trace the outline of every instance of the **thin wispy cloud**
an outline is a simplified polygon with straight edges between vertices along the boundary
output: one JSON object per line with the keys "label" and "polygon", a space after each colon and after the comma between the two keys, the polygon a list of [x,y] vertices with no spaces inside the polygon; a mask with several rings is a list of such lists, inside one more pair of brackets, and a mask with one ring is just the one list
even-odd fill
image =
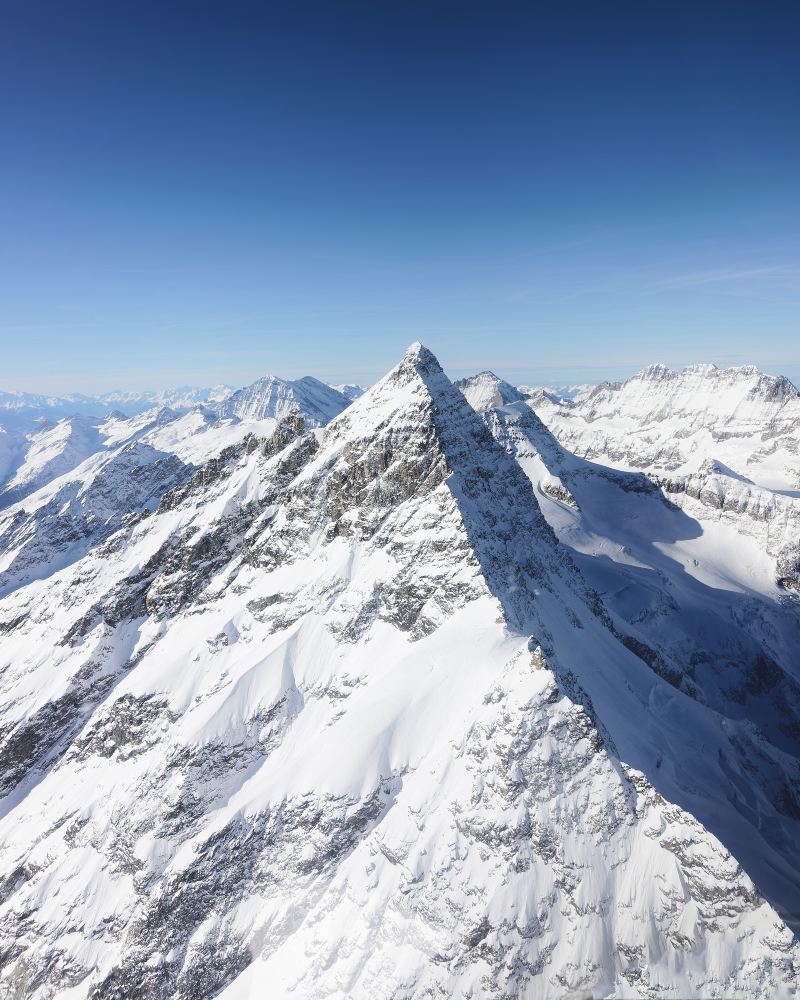
{"label": "thin wispy cloud", "polygon": [[777,265],[747,268],[735,267],[710,269],[684,273],[659,280],[653,287],[661,290],[672,289],[679,289],[717,285],[723,286],[737,283],[760,282],[764,281],[775,282],[791,287],[800,287],[800,265],[783,265]]}

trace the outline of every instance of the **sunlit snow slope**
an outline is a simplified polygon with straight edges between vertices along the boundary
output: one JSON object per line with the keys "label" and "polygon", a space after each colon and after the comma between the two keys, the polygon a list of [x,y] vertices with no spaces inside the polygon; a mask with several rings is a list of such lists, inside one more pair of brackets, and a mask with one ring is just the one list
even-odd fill
{"label": "sunlit snow slope", "polygon": [[800,590],[800,393],[787,378],[766,375],[752,365],[720,370],[711,365],[695,365],[676,373],[662,365],[653,365],[623,383],[605,383],[570,403],[537,392],[528,401],[563,446],[577,455],[623,470],[644,472],[689,516],[708,526],[710,535],[718,534],[717,527],[734,527],[748,548],[761,551],[770,559],[772,576],[785,587]]}

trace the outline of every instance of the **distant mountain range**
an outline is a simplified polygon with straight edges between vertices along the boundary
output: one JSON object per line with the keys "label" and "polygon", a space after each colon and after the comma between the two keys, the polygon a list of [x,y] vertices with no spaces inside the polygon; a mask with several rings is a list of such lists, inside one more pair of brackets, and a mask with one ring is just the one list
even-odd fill
{"label": "distant mountain range", "polygon": [[0,392],[0,423],[6,430],[27,432],[35,429],[37,424],[45,420],[51,421],[70,416],[103,417],[115,412],[129,417],[154,408],[169,407],[177,409],[187,409],[197,405],[213,405],[222,401],[234,391],[232,387],[220,385],[212,388],[185,387],[169,390],[141,392],[129,392],[115,391],[96,396],[73,394],[64,397],[20,392]]}

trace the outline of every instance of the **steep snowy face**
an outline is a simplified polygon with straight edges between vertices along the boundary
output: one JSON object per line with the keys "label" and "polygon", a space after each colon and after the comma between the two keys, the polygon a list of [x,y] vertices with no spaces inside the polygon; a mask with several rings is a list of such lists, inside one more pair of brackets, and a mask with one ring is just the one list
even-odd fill
{"label": "steep snowy face", "polygon": [[[72,416],[27,437],[13,437],[8,464],[16,467],[8,482],[0,486],[0,593],[4,593],[75,561],[94,545],[113,534],[125,518],[137,517],[155,508],[162,494],[188,480],[197,467],[251,435],[265,435],[275,428],[276,418],[258,415],[269,411],[298,413],[313,426],[327,422],[327,413],[339,413],[346,399],[310,377],[291,384],[295,386],[279,404],[241,406],[242,416],[224,416],[202,405],[181,412],[162,405],[128,418],[118,411],[103,420]],[[187,390],[175,390],[172,395],[186,401]]]}
{"label": "steep snowy face", "polygon": [[101,434],[98,428],[100,421],[93,418],[72,416],[61,420],[53,426],[49,426],[30,436],[18,466],[8,480],[0,486],[0,506],[22,498],[51,480],[73,469],[102,446]]}
{"label": "steep snowy face", "polygon": [[[158,421],[163,425],[173,424],[167,450],[180,455],[184,461],[198,459],[202,463],[214,454],[212,440],[200,442],[197,431],[219,421],[247,424],[237,436],[240,440],[247,432],[264,433],[263,421],[279,419],[293,411],[299,412],[310,426],[321,426],[337,415],[358,393],[353,385],[346,394],[309,377],[290,382],[270,377],[237,392],[224,385],[208,388],[185,387],[155,392],[114,392],[95,397],[77,395],[61,398],[19,393],[0,393],[0,508],[9,506],[74,469],[91,456],[141,436]],[[183,449],[179,439],[185,429],[188,447]],[[238,434],[232,431],[227,444]]]}
{"label": "steep snowy face", "polygon": [[[62,421],[49,431],[33,437],[29,455],[7,488],[0,493],[0,545],[0,594],[4,594],[73,563],[100,542],[114,533],[123,523],[146,515],[158,506],[162,494],[186,482],[200,465],[251,435],[269,433],[275,426],[275,420],[251,421],[221,420],[213,413],[198,407],[182,415],[163,407],[126,420],[120,415],[89,425],[94,435],[86,442],[89,455],[81,461],[81,448],[70,448],[69,421]],[[49,461],[35,461],[43,453]],[[59,464],[68,470],[59,475]]]}
{"label": "steep snowy face", "polygon": [[18,463],[24,448],[24,436],[10,431],[0,425],[0,484],[4,483],[13,472]]}
{"label": "steep snowy face", "polygon": [[272,376],[267,376],[236,392],[217,407],[221,416],[250,420],[269,418],[281,419],[293,411],[299,411],[309,426],[322,426],[331,420],[350,404],[350,398],[338,390],[309,376],[293,381],[288,381]]}
{"label": "steep snowy face", "polygon": [[[725,847],[690,813],[703,802],[733,839],[759,844],[764,795],[748,791],[749,819],[732,804],[743,777],[731,762],[731,741],[748,737],[746,724],[709,722],[708,710],[659,677],[615,635],[612,622],[541,514],[530,481],[421,345],[413,345],[397,368],[325,428],[310,430],[292,413],[268,436],[246,439],[163,497],[156,512],[122,528],[74,565],[1,601],[0,730],[2,737],[0,983],[29,997],[313,997],[481,996],[546,998],[579,990],[619,996],[792,996],[799,954],[792,935]],[[770,894],[792,880],[778,857]]]}
{"label": "steep snowy face", "polygon": [[722,424],[740,429],[756,426],[759,430],[772,426],[776,429],[790,424],[800,411],[800,394],[787,378],[764,374],[754,366],[744,366],[720,370],[712,364],[691,365],[678,374],[663,365],[655,363],[623,383],[604,384],[596,387],[582,403],[582,408],[588,420],[619,415],[646,423],[669,419],[678,419],[694,426],[712,427]]}
{"label": "steep snowy face", "polygon": [[[708,726],[727,725],[733,719],[749,723],[748,740],[736,738],[728,749],[729,761],[740,775],[749,775],[749,789],[759,788],[766,808],[773,809],[772,828],[757,851],[761,858],[786,859],[785,844],[798,842],[800,810],[796,793],[800,755],[800,673],[796,651],[800,645],[800,603],[786,590],[773,554],[748,535],[733,516],[710,523],[696,519],[667,499],[654,481],[641,474],[623,472],[578,458],[563,448],[526,404],[513,404],[486,412],[483,418],[496,439],[515,457],[532,482],[545,517],[575,558],[583,574],[603,598],[617,636],[669,684],[709,710]],[[738,854],[752,872],[762,862],[744,847]],[[745,812],[751,808],[734,791],[733,798]],[[800,857],[792,849],[792,866],[800,870]],[[794,881],[785,898],[799,891]]]}

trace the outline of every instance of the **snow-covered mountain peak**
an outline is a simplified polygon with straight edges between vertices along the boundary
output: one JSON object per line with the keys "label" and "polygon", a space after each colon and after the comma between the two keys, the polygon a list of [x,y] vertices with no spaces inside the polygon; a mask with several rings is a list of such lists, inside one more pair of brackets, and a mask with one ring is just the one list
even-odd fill
{"label": "snow-covered mountain peak", "polygon": [[[622,637],[541,514],[531,481],[426,349],[417,344],[388,375],[325,427],[307,427],[292,407],[269,432],[241,439],[47,580],[35,579],[0,602],[0,777],[6,790],[0,832],[4,862],[0,914],[0,984],[39,1000],[63,993],[100,1000],[187,998],[469,996],[542,998],[580,992],[647,998],[664,995],[792,996],[797,950],[789,931],[697,811],[703,811],[737,845],[787,833],[757,785],[737,812],[741,770],[734,746],[753,738],[746,724],[717,717],[656,672]],[[762,850],[776,900],[790,903],[791,877]],[[513,403],[519,434],[542,425],[524,403]]]}
{"label": "snow-covered mountain peak", "polygon": [[404,354],[404,360],[408,360],[412,361],[423,353],[427,353],[431,357],[438,361],[428,349],[423,344],[419,339],[409,344]]}
{"label": "snow-covered mountain peak", "polygon": [[726,425],[739,431],[748,426],[762,429],[776,422],[781,426],[790,426],[800,409],[800,394],[790,381],[782,376],[767,375],[754,366],[743,366],[721,369],[711,364],[695,365],[676,372],[661,364],[654,364],[621,383],[603,383],[569,409],[572,416],[593,421],[618,417],[644,424],[655,424],[670,420],[705,428]]}
{"label": "snow-covered mountain peak", "polygon": [[428,421],[432,408],[437,405],[447,407],[452,400],[453,387],[434,354],[418,341],[407,349],[399,363],[332,421],[326,430],[326,437],[340,437],[349,433],[357,433],[362,436],[372,435],[385,423],[411,423],[414,419],[421,423]]}
{"label": "snow-covered mountain peak", "polygon": [[437,358],[421,341],[415,341],[408,346],[400,363],[390,371],[386,378],[395,381],[403,378],[405,374],[415,372],[421,376],[428,374],[444,374]]}
{"label": "snow-covered mountain peak", "polygon": [[640,381],[655,382],[659,382],[673,379],[676,377],[676,373],[663,363],[653,363],[632,377],[632,378]]}
{"label": "snow-covered mountain peak", "polygon": [[218,411],[222,417],[234,417],[245,420],[261,420],[267,418],[281,419],[294,411],[301,412],[308,426],[320,426],[328,422],[350,404],[350,399],[342,393],[328,385],[310,376],[293,381],[267,375],[248,386],[233,393],[217,406]]}
{"label": "snow-covered mountain peak", "polygon": [[477,412],[482,413],[492,408],[524,400],[527,396],[514,386],[499,377],[490,371],[484,371],[472,376],[459,380],[455,384],[465,396],[470,404]]}

